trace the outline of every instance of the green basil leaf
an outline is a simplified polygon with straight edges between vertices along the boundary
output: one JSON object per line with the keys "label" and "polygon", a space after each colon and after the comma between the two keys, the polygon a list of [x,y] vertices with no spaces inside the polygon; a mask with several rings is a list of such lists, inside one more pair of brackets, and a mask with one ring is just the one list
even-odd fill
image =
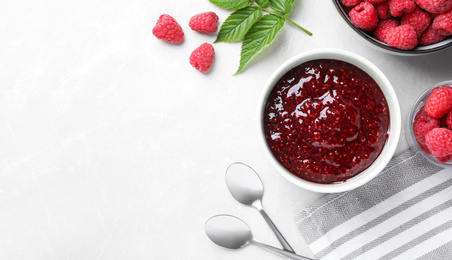
{"label": "green basil leaf", "polygon": [[255,1],[259,6],[263,7],[267,4],[268,0],[255,0]]}
{"label": "green basil leaf", "polygon": [[277,12],[283,15],[286,15],[290,13],[292,6],[292,5],[294,2],[294,0],[269,0],[269,4],[272,9]]}
{"label": "green basil leaf", "polygon": [[220,7],[230,9],[240,9],[246,7],[250,5],[252,1],[250,0],[210,0],[210,2]]}
{"label": "green basil leaf", "polygon": [[249,6],[238,10],[232,13],[225,21],[222,25],[215,41],[215,43],[220,42],[231,42],[241,40],[250,28],[256,21],[262,13],[262,8],[253,6]]}
{"label": "green basil leaf", "polygon": [[240,73],[251,59],[253,57],[266,46],[270,44],[274,39],[279,31],[284,26],[285,18],[283,17],[271,14],[268,14],[261,17],[249,30],[246,34],[242,43],[240,65],[236,73],[236,74]]}

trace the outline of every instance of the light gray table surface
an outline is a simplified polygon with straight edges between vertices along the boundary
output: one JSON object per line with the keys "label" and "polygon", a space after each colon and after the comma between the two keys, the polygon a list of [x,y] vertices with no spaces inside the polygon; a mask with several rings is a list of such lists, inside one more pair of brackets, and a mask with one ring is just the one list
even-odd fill
{"label": "light gray table surface", "polygon": [[[314,32],[310,37],[289,24],[284,27],[273,44],[262,52],[241,75],[233,75],[238,66],[240,43],[215,43],[215,61],[209,74],[201,74],[189,65],[188,58],[192,50],[204,42],[213,43],[215,35],[203,35],[190,30],[187,23],[192,15],[207,11],[215,11],[223,22],[230,12],[216,7],[207,0],[188,1],[102,0],[30,0],[26,1],[5,1],[0,6],[0,217],[0,259],[281,259],[265,251],[252,246],[238,251],[226,250],[215,245],[204,235],[204,222],[213,215],[223,213],[239,216],[250,225],[257,240],[278,246],[277,241],[257,211],[237,203],[228,192],[224,179],[226,167],[236,161],[247,163],[260,174],[266,189],[263,204],[278,227],[299,254],[312,255],[296,228],[293,218],[297,210],[313,201],[321,195],[298,188],[281,177],[266,158],[257,134],[257,119],[258,103],[268,76],[284,61],[301,52],[321,48],[336,48],[351,51],[370,60],[386,74],[398,96],[404,121],[416,97],[434,83],[452,79],[452,49],[426,56],[404,57],[386,54],[364,43],[342,20],[330,0],[296,0],[290,18]],[[170,14],[178,20],[185,32],[183,44],[171,45],[156,39],[150,31],[160,15],[164,13]],[[407,149],[403,131],[397,154]]]}

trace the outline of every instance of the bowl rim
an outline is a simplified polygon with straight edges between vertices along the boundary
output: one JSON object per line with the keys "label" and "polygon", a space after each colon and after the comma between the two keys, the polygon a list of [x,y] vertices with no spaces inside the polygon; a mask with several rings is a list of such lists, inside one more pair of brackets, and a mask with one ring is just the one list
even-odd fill
{"label": "bowl rim", "polygon": [[[401,131],[401,111],[397,96],[390,82],[380,69],[368,60],[354,53],[339,49],[328,49],[319,49],[303,52],[289,59],[277,68],[268,79],[264,86],[264,90],[260,98],[258,114],[259,139],[264,149],[266,156],[281,175],[294,184],[302,188],[316,192],[327,193],[336,193],[351,190],[360,186],[366,183],[378,175],[384,169],[391,159],[397,147]],[[373,163],[367,169],[355,176],[341,183],[325,184],[316,183],[307,181],[295,176],[282,166],[273,155],[268,145],[266,140],[263,126],[264,112],[268,96],[276,83],[283,75],[296,66],[305,62],[317,59],[332,59],[341,60],[352,64],[358,67],[367,73],[376,81],[383,93],[388,104],[390,119],[389,135],[386,143],[381,153]]]}
{"label": "bowl rim", "polygon": [[344,8],[340,2],[340,0],[332,0],[334,4],[340,15],[350,27],[364,39],[372,44],[377,47],[382,48],[386,51],[403,55],[419,55],[432,53],[437,52],[452,46],[452,37],[449,37],[437,43],[425,46],[418,46],[413,49],[409,50],[405,50],[399,49],[392,47],[385,43],[371,36],[364,31],[354,26]]}
{"label": "bowl rim", "polygon": [[438,166],[443,167],[452,168],[452,164],[445,164],[433,159],[431,156],[427,155],[419,145],[414,135],[414,131],[413,127],[414,119],[417,113],[422,106],[418,106],[424,99],[426,100],[433,89],[445,85],[452,86],[452,80],[445,80],[447,81],[438,82],[422,92],[413,104],[409,116],[408,126],[409,130],[408,134],[410,139],[409,140],[409,145],[414,145],[417,151],[419,151],[423,157],[427,159],[430,162]]}

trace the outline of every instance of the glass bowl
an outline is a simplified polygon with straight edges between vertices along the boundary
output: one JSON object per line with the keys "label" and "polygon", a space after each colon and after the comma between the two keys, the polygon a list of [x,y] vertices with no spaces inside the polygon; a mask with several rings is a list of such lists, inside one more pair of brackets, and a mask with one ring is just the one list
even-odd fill
{"label": "glass bowl", "polygon": [[446,162],[442,162],[432,155],[429,154],[421,148],[421,145],[417,141],[414,134],[413,124],[416,116],[420,110],[425,104],[432,90],[439,87],[446,85],[452,86],[452,79],[447,81],[439,82],[423,92],[420,96],[415,102],[409,116],[407,124],[405,129],[408,128],[405,135],[409,146],[414,148],[415,150],[420,152],[427,160],[436,165],[443,167],[452,167],[452,159]]}
{"label": "glass bowl", "polygon": [[348,14],[349,9],[343,6],[340,0],[333,0],[334,5],[343,19],[360,37],[362,39],[373,47],[378,49],[387,53],[405,56],[412,56],[426,54],[434,53],[445,49],[452,46],[452,37],[449,37],[440,42],[433,44],[425,46],[418,46],[413,49],[409,50],[403,50],[392,47],[385,43],[375,38],[372,34],[368,32],[355,27],[352,22]]}

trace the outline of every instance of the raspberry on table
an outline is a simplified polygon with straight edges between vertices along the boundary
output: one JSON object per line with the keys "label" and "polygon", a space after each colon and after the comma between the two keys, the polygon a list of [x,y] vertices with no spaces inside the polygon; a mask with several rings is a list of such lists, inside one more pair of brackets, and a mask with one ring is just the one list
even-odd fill
{"label": "raspberry on table", "polygon": [[191,18],[189,22],[189,26],[192,30],[207,34],[213,33],[213,32],[217,31],[218,26],[217,23],[219,19],[217,15],[213,12],[204,12],[206,13],[201,13],[196,15],[192,17]]}
{"label": "raspberry on table", "polygon": [[386,42],[386,37],[389,30],[398,26],[399,26],[399,22],[395,19],[393,18],[389,18],[391,19],[381,20],[380,20],[375,29],[373,33],[376,38],[381,41]]}
{"label": "raspberry on table", "polygon": [[425,110],[425,107],[422,107],[416,115],[413,124],[413,130],[416,141],[420,144],[424,144],[425,142],[425,137],[428,132],[435,128],[439,128],[440,126],[440,122],[438,119],[432,118],[429,116]]}
{"label": "raspberry on table", "polygon": [[369,31],[374,29],[377,25],[378,21],[378,16],[376,11],[373,5],[367,2],[361,2],[361,3],[353,8],[349,13],[350,18],[352,23],[358,28]]}
{"label": "raspberry on table", "polygon": [[189,60],[190,64],[198,70],[203,73],[208,71],[212,64],[214,59],[214,49],[212,45],[208,43],[203,43],[203,44],[194,50],[191,54]]}
{"label": "raspberry on table", "polygon": [[386,43],[391,46],[399,49],[408,50],[413,49],[418,43],[417,35],[415,31],[412,26],[408,25],[401,25],[394,28],[389,29],[385,37]]}
{"label": "raspberry on table", "polygon": [[441,35],[445,36],[449,36],[452,35],[452,9],[447,12],[442,14],[437,15],[434,19],[432,23],[432,28],[438,31]]}
{"label": "raspberry on table", "polygon": [[159,39],[172,43],[178,43],[183,40],[184,34],[184,33],[181,27],[174,18],[167,14],[162,14],[159,18],[156,24],[153,28],[152,32],[154,36],[155,36]]}
{"label": "raspberry on table", "polygon": [[393,17],[398,17],[404,14],[405,13],[409,13],[413,11],[416,7],[414,0],[389,0],[389,6],[390,12]]}
{"label": "raspberry on table", "polygon": [[452,131],[448,129],[444,128],[435,128],[433,129],[427,133],[425,140],[426,140],[426,144],[429,149],[430,150],[432,155],[436,157],[443,157],[452,155]]}
{"label": "raspberry on table", "polygon": [[432,90],[427,100],[425,105],[425,109],[429,116],[433,118],[440,118],[450,111],[452,108],[452,87],[448,86],[442,86],[436,88]]}
{"label": "raspberry on table", "polygon": [[374,4],[374,7],[377,12],[379,19],[382,20],[388,19],[392,17],[392,16],[389,10],[389,6],[388,1],[383,1],[385,2],[381,2]]}
{"label": "raspberry on table", "polygon": [[416,32],[418,38],[419,37],[420,37],[423,31],[427,29],[427,28],[430,24],[431,19],[428,13],[423,11],[419,8],[415,8],[415,10],[410,13],[403,14],[401,18],[401,25],[403,25],[407,24],[412,26]]}
{"label": "raspberry on table", "polygon": [[428,45],[436,43],[441,41],[445,39],[446,37],[438,32],[437,30],[433,29],[431,25],[421,34],[421,35],[419,39],[419,44],[422,45]]}
{"label": "raspberry on table", "polygon": [[421,8],[431,13],[436,14],[440,14],[452,9],[452,0],[416,0],[416,4]]}
{"label": "raspberry on table", "polygon": [[344,6],[349,7],[353,7],[359,4],[362,0],[341,0],[341,2]]}

